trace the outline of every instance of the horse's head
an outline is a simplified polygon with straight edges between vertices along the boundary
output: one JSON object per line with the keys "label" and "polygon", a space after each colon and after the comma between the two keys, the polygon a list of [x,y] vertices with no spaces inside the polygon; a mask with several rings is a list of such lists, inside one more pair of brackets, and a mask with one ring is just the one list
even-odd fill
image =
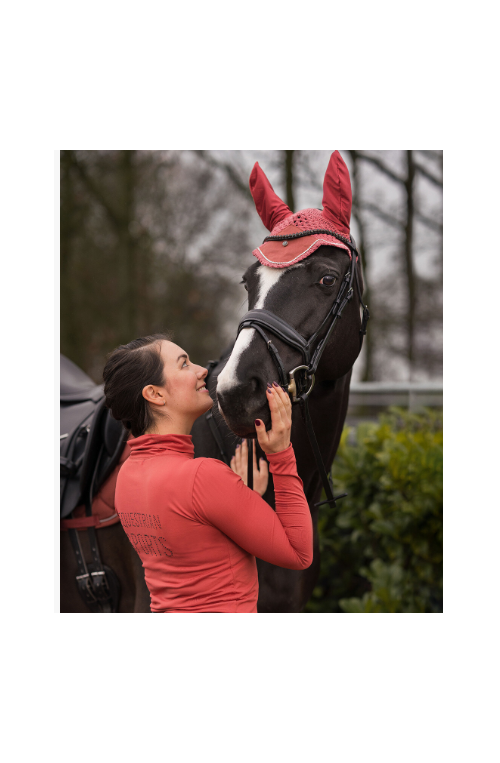
{"label": "horse's head", "polygon": [[[250,179],[250,187],[260,215],[274,240],[267,241],[253,252],[259,261],[249,267],[242,278],[248,293],[249,319],[255,320],[254,327],[242,327],[228,362],[218,378],[217,395],[219,406],[230,428],[240,437],[255,436],[254,420],[259,417],[269,428],[270,414],[265,393],[267,382],[285,382],[278,376],[288,372],[305,363],[305,355],[312,361],[331,324],[330,317],[335,304],[339,306],[341,315],[322,351],[315,373],[316,385],[320,386],[339,378],[349,371],[360,351],[360,297],[362,290],[361,274],[358,264],[359,290],[354,283],[349,233],[351,194],[348,170],[337,151],[331,157],[324,184],[323,212],[310,209],[294,214],[276,195],[260,167],[255,166]],[[294,345],[294,330],[311,344],[304,349]],[[279,359],[269,351],[269,341],[277,351]],[[273,315],[282,321],[273,327]]]}

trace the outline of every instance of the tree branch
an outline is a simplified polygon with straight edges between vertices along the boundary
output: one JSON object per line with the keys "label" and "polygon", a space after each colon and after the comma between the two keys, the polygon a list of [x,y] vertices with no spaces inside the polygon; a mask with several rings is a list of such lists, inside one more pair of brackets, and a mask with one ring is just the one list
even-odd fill
{"label": "tree branch", "polygon": [[443,233],[443,224],[439,222],[425,216],[418,211],[414,213],[416,218],[420,222],[433,230],[438,231],[436,232]]}
{"label": "tree branch", "polygon": [[359,159],[371,164],[376,167],[387,176],[394,181],[404,185],[405,184],[405,180],[388,167],[379,159],[359,151],[352,151],[351,153]]}
{"label": "tree branch", "polygon": [[195,150],[194,153],[209,165],[223,170],[238,189],[247,198],[251,198],[249,187],[239,178],[232,165],[226,162],[222,162],[211,155],[208,151],[202,150]]}
{"label": "tree branch", "polygon": [[404,223],[391,215],[387,213],[374,204],[365,201],[360,203],[353,205],[358,207],[359,209],[364,210],[371,212],[388,224],[400,230],[404,225]]}
{"label": "tree branch", "polygon": [[419,150],[419,153],[431,160],[434,161],[441,162],[442,155],[442,151]]}
{"label": "tree branch", "polygon": [[442,189],[443,187],[443,180],[438,178],[431,173],[425,168],[421,165],[415,162],[415,169],[426,178],[431,182],[438,187]]}

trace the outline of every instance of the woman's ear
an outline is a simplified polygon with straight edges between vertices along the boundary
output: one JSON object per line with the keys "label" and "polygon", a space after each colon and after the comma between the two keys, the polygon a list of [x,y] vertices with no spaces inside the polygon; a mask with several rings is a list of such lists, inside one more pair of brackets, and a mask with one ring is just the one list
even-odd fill
{"label": "woman's ear", "polygon": [[147,402],[159,406],[164,406],[166,402],[164,397],[162,393],[156,388],[152,385],[146,385],[142,391],[142,395]]}

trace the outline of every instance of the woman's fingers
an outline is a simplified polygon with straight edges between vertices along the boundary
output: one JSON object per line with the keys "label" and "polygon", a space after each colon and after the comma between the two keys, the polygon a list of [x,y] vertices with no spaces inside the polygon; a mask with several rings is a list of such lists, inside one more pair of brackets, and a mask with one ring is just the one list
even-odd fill
{"label": "woman's fingers", "polygon": [[269,475],[267,464],[266,460],[261,458],[259,466],[260,466],[259,471],[255,470],[254,473],[254,490],[262,497],[266,491],[268,485]]}
{"label": "woman's fingers", "polygon": [[274,388],[281,402],[282,406],[280,410],[282,416],[286,421],[289,426],[291,423],[291,403],[289,395],[280,386]]}
{"label": "woman's fingers", "polygon": [[247,485],[247,454],[248,450],[245,440],[243,444],[239,444],[236,448],[235,453],[231,460],[230,465],[232,469],[242,480]]}
{"label": "woman's fingers", "polygon": [[271,413],[272,425],[272,430],[278,431],[281,429],[284,423],[281,415],[283,406],[276,387],[272,387],[270,390],[268,387],[268,399]]}
{"label": "woman's fingers", "polygon": [[[236,446],[235,453],[230,462],[231,469],[239,476],[245,485],[248,485],[248,442],[245,440]],[[269,474],[266,459],[260,459],[259,465],[257,464],[256,443],[253,448],[253,464],[254,490],[262,496],[267,489]],[[260,427],[265,430],[263,423]]]}
{"label": "woman's fingers", "polygon": [[257,435],[260,444],[265,453],[275,453],[285,449],[290,445],[290,439],[291,417],[287,397],[283,390],[277,385],[273,386],[269,385],[266,392],[267,400],[269,405],[271,416],[271,428],[268,432],[264,432],[265,428],[263,424],[256,421],[256,427]]}
{"label": "woman's fingers", "polygon": [[278,411],[280,416],[281,422],[282,427],[289,428],[290,424],[290,418],[287,411],[285,401],[287,397],[284,392],[280,386],[274,386],[274,396],[276,400],[277,404]]}
{"label": "woman's fingers", "polygon": [[261,420],[257,419],[255,422],[256,431],[257,439],[263,451],[267,452],[266,448],[269,440],[269,435],[264,424]]}

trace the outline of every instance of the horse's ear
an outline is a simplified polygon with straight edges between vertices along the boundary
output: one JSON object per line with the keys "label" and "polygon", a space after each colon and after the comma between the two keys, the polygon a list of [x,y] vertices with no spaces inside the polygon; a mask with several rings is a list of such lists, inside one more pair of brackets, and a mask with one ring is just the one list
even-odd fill
{"label": "horse's ear", "polygon": [[267,177],[256,161],[251,173],[249,183],[252,196],[257,210],[262,221],[268,230],[272,231],[276,224],[284,219],[292,213],[288,206],[280,199],[274,191]]}
{"label": "horse's ear", "polygon": [[323,190],[323,214],[338,226],[339,232],[349,235],[350,231],[350,222],[352,203],[352,193],[348,169],[339,152],[340,151],[336,151],[331,155],[328,167],[325,174]]}

